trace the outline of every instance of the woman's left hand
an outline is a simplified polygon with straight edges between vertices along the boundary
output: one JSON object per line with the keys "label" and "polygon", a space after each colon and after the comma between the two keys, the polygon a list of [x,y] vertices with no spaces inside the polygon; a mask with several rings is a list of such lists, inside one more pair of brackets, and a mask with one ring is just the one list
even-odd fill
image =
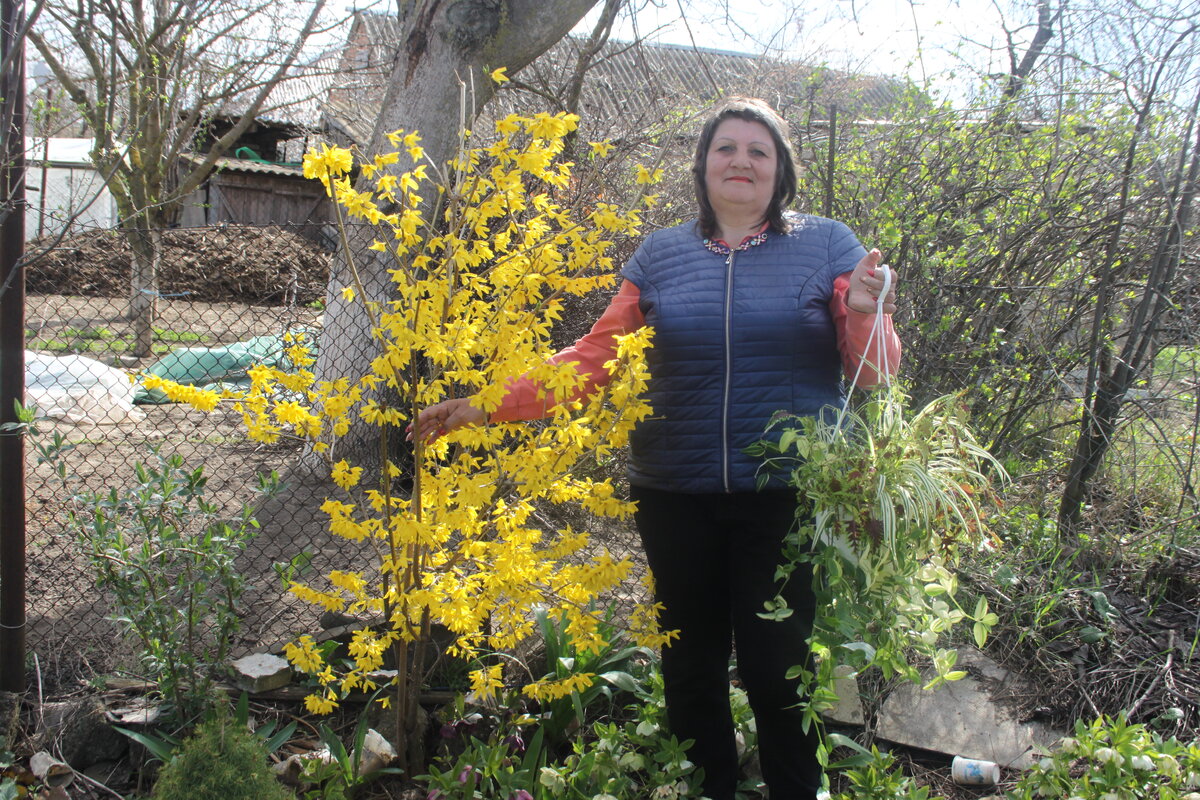
{"label": "woman's left hand", "polygon": [[[846,305],[853,310],[865,313],[876,313],[878,309],[878,298],[884,283],[882,272],[878,268],[882,260],[882,253],[877,249],[873,249],[860,260],[849,277],[849,290],[846,297]],[[891,270],[891,284],[883,304],[883,314],[893,314],[897,310],[896,297],[897,278],[894,270]]]}

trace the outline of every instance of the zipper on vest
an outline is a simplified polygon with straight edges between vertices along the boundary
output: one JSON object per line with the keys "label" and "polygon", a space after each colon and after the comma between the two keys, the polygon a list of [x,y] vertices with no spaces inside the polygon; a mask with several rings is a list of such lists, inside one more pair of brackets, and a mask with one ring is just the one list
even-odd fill
{"label": "zipper on vest", "polygon": [[731,250],[726,261],[727,270],[725,292],[724,323],[725,355],[725,370],[722,406],[722,467],[724,491],[728,494],[731,490],[730,479],[729,435],[729,420],[732,376],[732,293],[734,258],[735,251]]}

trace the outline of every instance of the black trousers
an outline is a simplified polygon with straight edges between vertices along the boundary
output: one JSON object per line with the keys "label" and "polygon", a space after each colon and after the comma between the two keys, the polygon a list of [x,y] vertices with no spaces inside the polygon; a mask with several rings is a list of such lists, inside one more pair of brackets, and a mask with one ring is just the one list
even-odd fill
{"label": "black trousers", "polygon": [[737,668],[755,715],[763,774],[773,800],[808,800],[816,797],[822,774],[816,758],[817,732],[803,733],[796,681],[785,678],[788,668],[808,661],[807,640],[811,632],[814,609],[810,571],[798,567],[784,594],[794,613],[784,621],[763,620],[757,615],[778,592],[775,576],[783,540],[793,524],[797,504],[792,493],[681,494],[631,486],[631,498],[639,503],[635,518],[655,581],[656,599],[666,607],[660,622],[664,630],[679,630],[679,639],[663,650],[662,665],[670,730],[679,740],[694,739],[689,758],[705,770],[704,795],[715,800],[733,799],[738,777],[738,764],[729,698],[728,663],[736,640]]}

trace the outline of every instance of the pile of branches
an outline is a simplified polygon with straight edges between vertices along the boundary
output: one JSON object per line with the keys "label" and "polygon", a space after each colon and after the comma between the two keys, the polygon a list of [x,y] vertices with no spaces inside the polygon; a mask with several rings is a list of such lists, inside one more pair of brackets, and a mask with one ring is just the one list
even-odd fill
{"label": "pile of branches", "polygon": [[1062,596],[1055,612],[1058,619],[1038,636],[1012,642],[1014,631],[1006,631],[997,636],[997,649],[1004,649],[1005,638],[1012,648],[1005,662],[1021,665],[1022,672],[1039,674],[1037,695],[1020,699],[1027,718],[1045,717],[1069,728],[1072,720],[1125,714],[1131,722],[1146,724],[1162,734],[1188,741],[1200,738],[1200,600],[1200,550],[1181,547],[1140,569],[1115,568],[1095,573],[1083,569]]}
{"label": "pile of branches", "polygon": [[[158,291],[165,296],[175,295],[190,300],[276,305],[305,304],[324,297],[332,254],[294,232],[276,226],[258,227],[225,226],[162,231],[162,253],[158,276]],[[118,230],[92,231],[60,240],[47,238],[29,242],[26,285],[29,293],[114,297],[128,296],[130,290],[131,262],[129,245]]]}

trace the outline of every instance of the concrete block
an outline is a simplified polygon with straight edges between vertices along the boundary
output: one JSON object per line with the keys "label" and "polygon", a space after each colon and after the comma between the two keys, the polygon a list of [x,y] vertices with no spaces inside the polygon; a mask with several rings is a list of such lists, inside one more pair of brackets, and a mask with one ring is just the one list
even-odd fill
{"label": "concrete block", "polygon": [[265,653],[258,653],[245,656],[235,661],[230,665],[234,672],[235,681],[240,688],[251,693],[260,693],[282,688],[291,682],[292,675],[290,666],[285,658]]}
{"label": "concrete block", "polygon": [[839,698],[836,706],[823,714],[825,720],[838,724],[860,726],[866,724],[859,692],[858,684],[851,668],[847,667],[839,667],[835,678],[834,689]]}
{"label": "concrete block", "polygon": [[914,684],[903,684],[887,698],[881,709],[878,730],[879,737],[898,744],[969,758],[993,761],[1005,768],[1025,768],[1032,763],[1034,746],[1048,747],[1063,736],[1064,732],[1039,722],[1021,722],[1002,697],[1021,693],[1022,679],[974,650],[962,650],[957,664],[969,670],[969,676],[926,692]]}

